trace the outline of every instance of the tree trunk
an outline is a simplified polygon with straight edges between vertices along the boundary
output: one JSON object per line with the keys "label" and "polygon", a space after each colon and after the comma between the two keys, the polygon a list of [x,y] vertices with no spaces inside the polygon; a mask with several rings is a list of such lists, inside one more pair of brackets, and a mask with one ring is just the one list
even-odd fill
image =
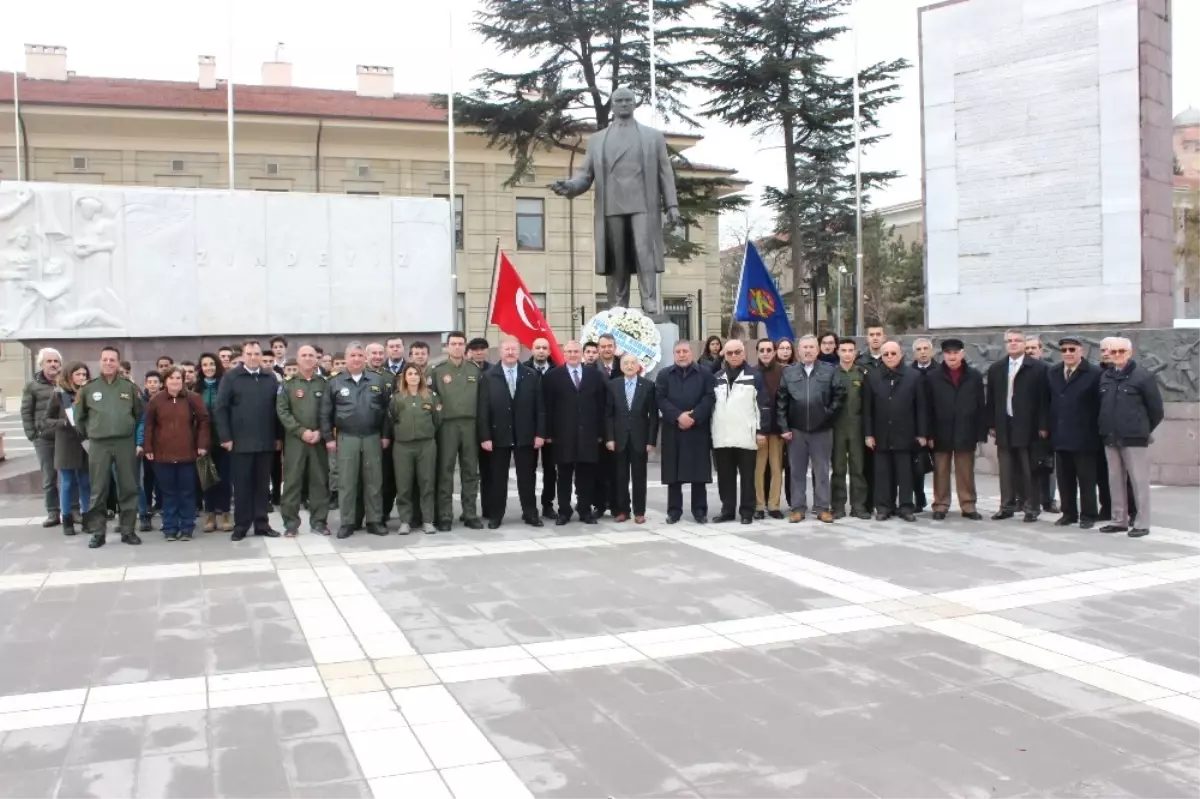
{"label": "tree trunk", "polygon": [[804,281],[802,253],[800,247],[800,221],[795,205],[798,186],[796,175],[796,160],[794,133],[795,121],[791,113],[784,113],[782,120],[788,195],[788,204],[787,209],[793,292],[793,318],[798,326],[804,318],[805,312],[801,287]]}

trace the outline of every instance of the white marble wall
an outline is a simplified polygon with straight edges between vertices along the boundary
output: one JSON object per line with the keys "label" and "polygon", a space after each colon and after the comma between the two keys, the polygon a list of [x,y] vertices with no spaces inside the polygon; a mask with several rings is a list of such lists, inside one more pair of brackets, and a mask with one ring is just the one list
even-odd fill
{"label": "white marble wall", "polygon": [[1141,321],[1141,226],[1137,0],[966,0],[921,11],[921,73],[923,93],[927,319],[930,328],[955,328],[1126,323]]}
{"label": "white marble wall", "polygon": [[0,338],[21,339],[184,337],[250,333],[329,334],[373,331],[444,331],[453,327],[455,306],[451,272],[451,227],[447,200],[242,191],[238,192],[0,182]]}

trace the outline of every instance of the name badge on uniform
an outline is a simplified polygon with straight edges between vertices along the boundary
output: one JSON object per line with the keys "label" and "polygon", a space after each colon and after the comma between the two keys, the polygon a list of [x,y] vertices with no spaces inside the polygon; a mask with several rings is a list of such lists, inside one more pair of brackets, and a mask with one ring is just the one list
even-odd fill
{"label": "name badge on uniform", "polygon": [[470,383],[471,382],[476,382],[477,378],[477,377],[473,375],[470,375],[466,377],[466,381]]}
{"label": "name badge on uniform", "polygon": [[433,407],[431,403],[422,403],[421,407],[425,410],[431,410]]}
{"label": "name badge on uniform", "polygon": [[343,387],[339,392],[340,396],[344,397],[348,397],[350,393],[349,388]]}
{"label": "name badge on uniform", "polygon": [[371,391],[378,393],[380,390],[379,386],[375,385],[371,385],[370,388]]}
{"label": "name badge on uniform", "polygon": [[859,387],[863,384],[861,380],[855,380],[851,382],[854,387]]}
{"label": "name badge on uniform", "polygon": [[98,402],[102,400],[103,396],[102,392],[96,391],[91,396],[92,400]]}
{"label": "name badge on uniform", "polygon": [[124,392],[123,392],[119,394],[121,400],[127,400],[131,398],[131,394]]}
{"label": "name badge on uniform", "polygon": [[449,374],[445,374],[442,379],[445,384],[450,384],[452,381],[452,376]]}
{"label": "name badge on uniform", "polygon": [[294,392],[294,397],[298,399],[303,399],[306,393],[301,389],[296,389]]}

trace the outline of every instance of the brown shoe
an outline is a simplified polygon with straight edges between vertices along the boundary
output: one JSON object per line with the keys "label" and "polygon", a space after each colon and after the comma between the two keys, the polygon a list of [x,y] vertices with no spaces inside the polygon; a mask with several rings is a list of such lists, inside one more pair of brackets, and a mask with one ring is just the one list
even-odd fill
{"label": "brown shoe", "polygon": [[802,511],[793,511],[790,515],[789,519],[790,523],[797,523],[803,521],[805,518],[805,513]]}
{"label": "brown shoe", "polygon": [[216,514],[212,513],[206,515],[205,522],[203,528],[203,533],[210,533],[215,532],[217,525]]}
{"label": "brown shoe", "polygon": [[828,511],[822,511],[818,516],[819,521],[826,523],[833,523],[834,519],[832,513]]}
{"label": "brown shoe", "polygon": [[634,517],[635,524],[644,524],[647,518],[643,515],[639,515]]}
{"label": "brown shoe", "polygon": [[616,515],[615,520],[616,522],[621,523],[628,521],[630,515],[623,513]]}
{"label": "brown shoe", "polygon": [[229,513],[223,513],[221,516],[220,530],[227,532],[232,531],[234,528],[233,522]]}

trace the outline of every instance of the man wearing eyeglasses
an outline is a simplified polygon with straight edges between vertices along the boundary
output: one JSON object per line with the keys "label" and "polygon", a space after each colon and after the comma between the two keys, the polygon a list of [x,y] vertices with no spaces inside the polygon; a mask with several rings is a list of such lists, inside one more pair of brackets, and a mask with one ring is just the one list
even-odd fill
{"label": "man wearing eyeglasses", "polygon": [[[1100,377],[1099,390],[1100,397],[1099,430],[1106,453],[1112,502],[1112,521],[1099,530],[1104,533],[1126,532],[1130,538],[1148,535],[1151,520],[1150,461],[1148,449],[1154,431],[1164,418],[1163,401],[1155,377],[1132,358],[1132,342],[1127,338],[1114,338],[1109,346],[1113,365]],[[1137,527],[1130,520],[1127,476],[1137,503]]]}
{"label": "man wearing eyeglasses", "polygon": [[1098,418],[1099,412],[1099,384],[1102,370],[1086,361],[1082,340],[1068,335],[1058,342],[1063,364],[1050,367],[1047,378],[1050,392],[1050,419],[1051,441],[1055,454],[1057,481],[1061,502],[1062,516],[1054,523],[1059,527],[1078,523],[1083,530],[1092,528],[1099,515],[1097,504],[1097,464],[1100,441]]}

